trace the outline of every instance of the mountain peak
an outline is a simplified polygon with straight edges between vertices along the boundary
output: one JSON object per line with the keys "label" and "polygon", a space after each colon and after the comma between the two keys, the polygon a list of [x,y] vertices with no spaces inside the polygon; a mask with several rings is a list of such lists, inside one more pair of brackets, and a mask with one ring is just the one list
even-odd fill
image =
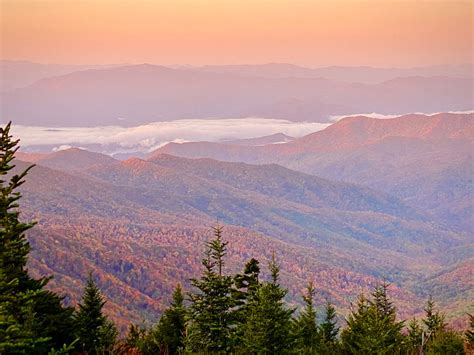
{"label": "mountain peak", "polygon": [[109,156],[99,153],[89,151],[81,148],[74,147],[43,155],[35,161],[39,164],[54,169],[67,171],[85,169],[95,165],[108,165],[116,163],[118,161]]}
{"label": "mountain peak", "polygon": [[344,148],[352,148],[376,142],[391,136],[396,137],[427,139],[448,139],[452,138],[461,139],[474,139],[474,113],[455,114],[449,113],[440,113],[435,115],[415,114],[410,114],[392,118],[383,119],[370,117],[362,115],[346,117],[335,123],[324,130],[316,132],[295,141],[289,144],[303,144],[307,147],[314,143],[314,148],[318,147],[322,148],[321,144],[327,147],[335,149]]}

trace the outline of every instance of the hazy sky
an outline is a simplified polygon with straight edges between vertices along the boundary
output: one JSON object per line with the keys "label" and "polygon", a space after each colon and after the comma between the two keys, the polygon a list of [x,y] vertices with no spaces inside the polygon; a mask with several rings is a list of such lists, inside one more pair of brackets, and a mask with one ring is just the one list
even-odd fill
{"label": "hazy sky", "polygon": [[311,66],[334,65],[410,66],[450,63],[473,62],[473,1],[419,1],[282,0],[1,0],[2,58],[54,63],[102,64],[111,63],[200,64],[224,64],[286,62]]}

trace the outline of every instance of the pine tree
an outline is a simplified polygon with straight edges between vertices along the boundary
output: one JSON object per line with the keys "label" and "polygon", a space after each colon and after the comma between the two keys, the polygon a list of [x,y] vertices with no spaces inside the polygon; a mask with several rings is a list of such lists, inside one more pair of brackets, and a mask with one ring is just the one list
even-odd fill
{"label": "pine tree", "polygon": [[240,325],[243,336],[242,342],[239,346],[239,352],[244,352],[254,354],[283,354],[288,353],[292,350],[293,344],[291,334],[291,318],[294,310],[286,308],[283,300],[288,292],[279,285],[279,268],[273,256],[270,266],[272,281],[261,283],[247,305],[248,309],[247,316],[244,323]]}
{"label": "pine tree", "polygon": [[253,258],[246,263],[243,274],[239,274],[234,277],[234,282],[235,288],[233,291],[234,297],[239,304],[244,304],[251,294],[255,293],[256,289],[258,288],[259,282],[259,278],[260,270],[259,261]]}
{"label": "pine tree", "polygon": [[151,337],[152,331],[132,323],[130,323],[127,332],[126,337],[123,341],[119,341],[113,348],[114,353],[120,354],[135,355],[152,355],[160,353],[160,344],[153,342],[154,338]]}
{"label": "pine tree", "polygon": [[178,285],[175,290],[172,297],[172,301],[169,308],[165,311],[158,324],[156,331],[162,351],[167,354],[176,354],[184,348],[184,338],[186,323],[186,309],[184,305],[184,298],[180,284]]}
{"label": "pine tree", "polygon": [[408,324],[406,339],[406,347],[408,352],[412,354],[419,354],[422,352],[423,330],[418,321],[414,317]]}
{"label": "pine tree", "polygon": [[465,333],[465,337],[468,343],[471,348],[474,348],[474,315],[468,314],[470,327]]}
{"label": "pine tree", "polygon": [[347,321],[348,325],[342,334],[342,342],[345,350],[354,353],[373,353],[377,354],[394,353],[399,352],[401,348],[403,338],[401,332],[403,326],[403,322],[396,322],[396,310],[388,298],[387,293],[388,284],[385,283],[375,288],[372,294],[372,300],[368,300],[363,297],[359,298],[358,309],[350,315]]}
{"label": "pine tree", "polygon": [[[18,203],[22,195],[17,190],[25,182],[24,178],[33,165],[18,174],[13,174],[12,170],[15,166],[13,162],[18,146],[18,140],[13,140],[10,134],[11,123],[0,129],[0,353],[46,353],[53,347],[59,348],[64,344],[73,342],[70,331],[73,327],[72,316],[73,308],[64,308],[61,303],[63,299],[51,291],[44,289],[50,278],[33,279],[29,276],[26,266],[30,247],[25,234],[35,224],[21,222],[19,218]],[[3,179],[7,174],[11,175],[8,181]]]}
{"label": "pine tree", "polygon": [[112,322],[103,314],[102,309],[106,302],[101,292],[94,282],[92,273],[90,273],[86,284],[81,302],[79,305],[79,309],[76,315],[77,335],[79,339],[78,346],[89,354],[100,353],[112,347],[115,343],[118,333]]}
{"label": "pine tree", "polygon": [[428,300],[424,309],[425,313],[425,317],[423,321],[427,329],[426,333],[428,338],[434,337],[437,332],[444,330],[446,326],[445,321],[445,315],[436,310],[434,301],[431,295]]}
{"label": "pine tree", "polygon": [[233,346],[231,341],[234,339],[235,321],[235,312],[234,307],[236,303],[231,290],[234,281],[232,276],[223,275],[224,258],[226,254],[227,242],[223,241],[222,236],[222,227],[218,226],[213,228],[214,232],[214,239],[206,244],[207,248],[205,258],[201,261],[204,268],[204,272],[200,279],[192,279],[192,284],[198,291],[190,294],[191,303],[189,312],[190,316],[190,325],[187,330],[186,345],[187,350],[193,352],[213,352],[217,353],[230,352]]}
{"label": "pine tree", "polygon": [[47,337],[36,337],[31,325],[35,320],[35,316],[33,311],[35,296],[37,296],[37,292],[28,291],[26,292],[16,293],[18,280],[8,281],[8,276],[7,278],[2,270],[0,273],[0,354],[25,354],[37,352],[44,353],[48,346],[46,345],[51,339]]}
{"label": "pine tree", "polygon": [[462,336],[454,331],[445,329],[440,331],[436,332],[427,345],[426,354],[439,355],[461,355],[465,354],[464,345]]}
{"label": "pine tree", "polygon": [[322,341],[325,351],[323,352],[333,354],[338,352],[338,342],[337,337],[339,333],[339,327],[337,326],[336,311],[333,305],[328,301],[325,306],[324,318],[322,322],[319,327],[320,329]]}
{"label": "pine tree", "polygon": [[314,298],[316,291],[312,282],[307,285],[306,294],[303,295],[304,305],[305,305],[303,310],[296,319],[294,323],[295,333],[295,337],[298,351],[304,353],[316,353],[322,340],[316,321],[316,311],[314,307]]}
{"label": "pine tree", "polygon": [[243,342],[243,327],[241,326],[247,318],[249,310],[248,304],[254,296],[260,284],[259,278],[260,270],[259,261],[253,258],[245,264],[243,273],[234,276],[234,286],[231,290],[235,305],[235,312],[234,312],[236,324],[235,332],[233,334],[234,339],[232,340],[233,344],[239,344]]}
{"label": "pine tree", "polygon": [[347,353],[354,353],[358,351],[363,343],[365,343],[364,338],[369,329],[368,328],[370,317],[370,306],[368,300],[363,294],[359,296],[357,304],[357,309],[352,311],[352,312],[347,319],[347,326],[343,330],[341,336],[342,345]]}

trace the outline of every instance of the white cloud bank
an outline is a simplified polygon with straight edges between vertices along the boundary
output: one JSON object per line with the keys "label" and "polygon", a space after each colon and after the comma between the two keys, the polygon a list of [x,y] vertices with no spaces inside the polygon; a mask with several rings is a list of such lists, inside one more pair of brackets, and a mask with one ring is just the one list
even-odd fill
{"label": "white cloud bank", "polygon": [[[108,154],[138,152],[147,153],[170,142],[209,141],[213,142],[260,137],[277,133],[283,133],[290,136],[299,137],[324,129],[333,123],[301,122],[296,122],[279,119],[261,118],[252,117],[248,118],[222,119],[187,119],[163,122],[158,122],[132,127],[111,126],[89,127],[70,127],[58,128],[14,125],[12,128],[14,136],[21,138],[21,146],[26,149],[33,146],[35,151],[39,146],[44,146],[49,150],[55,151],[75,147],[84,147],[88,149]],[[330,117],[331,122],[336,122],[345,117],[360,116],[367,116],[380,119],[397,118],[401,115],[386,115],[374,113],[365,114],[334,116]],[[450,113],[473,113],[474,111],[459,111]],[[427,115],[434,115],[434,112]]]}
{"label": "white cloud bank", "polygon": [[17,125],[12,127],[13,134],[21,139],[21,147],[26,148],[33,146],[59,146],[55,149],[60,149],[66,146],[77,146],[100,145],[104,147],[104,152],[111,153],[111,147],[115,151],[133,151],[148,152],[170,142],[203,141],[216,141],[258,137],[278,133],[283,133],[291,136],[298,137],[326,128],[329,124],[310,122],[295,122],[277,119],[255,118],[244,118],[240,119],[191,119],[152,123],[134,127],[107,126],[99,127],[71,127],[57,128]]}

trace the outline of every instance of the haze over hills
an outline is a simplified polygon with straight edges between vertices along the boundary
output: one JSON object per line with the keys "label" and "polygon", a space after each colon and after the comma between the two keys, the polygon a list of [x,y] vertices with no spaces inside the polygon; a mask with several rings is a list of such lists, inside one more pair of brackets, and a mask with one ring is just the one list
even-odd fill
{"label": "haze over hills", "polygon": [[352,117],[344,119],[323,130],[284,144],[250,148],[209,142],[185,143],[181,144],[171,143],[157,150],[156,154],[163,153],[192,158],[206,157],[227,161],[237,161],[253,163],[277,163],[290,168],[334,180],[356,183],[381,190],[403,199],[413,206],[424,209],[452,227],[472,232],[472,197],[474,114],[439,114],[434,116],[410,115],[398,118],[380,120],[367,117]]}
{"label": "haze over hills", "polygon": [[[269,63],[257,65],[217,65],[195,66],[169,66],[176,69],[186,69],[217,73],[226,73],[249,77],[280,78],[296,77],[303,78],[324,78],[339,81],[373,84],[379,83],[399,77],[418,76],[430,77],[435,76],[458,77],[468,78],[473,76],[473,65],[468,63],[457,65],[444,65],[408,68],[379,68],[366,66],[352,67],[337,66],[314,68],[310,68],[284,63]],[[119,64],[103,65],[80,65],[46,64],[24,61],[0,60],[1,91],[7,91],[28,86],[39,80],[55,76],[59,76],[78,71],[82,71],[90,69],[102,69],[123,66]]]}
{"label": "haze over hills", "polygon": [[422,76],[427,77],[437,76],[458,77],[473,77],[473,64],[449,65],[444,65],[408,68],[380,68],[365,66],[349,67],[351,66],[334,66],[315,68],[308,68],[290,64],[280,63],[270,63],[259,65],[209,65],[197,67],[195,66],[188,67],[189,69],[219,73],[230,73],[250,77],[281,78],[289,77],[312,78],[324,78],[339,81],[370,84],[380,83],[400,77]]}
{"label": "haze over hills", "polygon": [[0,354],[254,354],[474,354],[474,72],[472,6],[467,0],[340,0],[164,1],[98,0],[0,0],[0,350]]}
{"label": "haze over hills", "polygon": [[[89,270],[93,270],[110,302],[108,311],[123,328],[130,319],[137,321],[153,318],[161,312],[177,281],[189,288],[189,279],[198,271],[201,255],[201,247],[217,218],[226,225],[226,235],[230,243],[228,267],[235,272],[250,255],[264,262],[275,252],[282,265],[283,280],[290,290],[288,303],[300,302],[299,293],[309,278],[314,280],[321,298],[331,298],[343,315],[360,292],[384,278],[393,282],[395,304],[407,311],[401,317],[410,317],[419,312],[429,292],[453,320],[460,320],[469,308],[473,290],[468,279],[473,268],[472,217],[472,158],[473,114],[439,114],[433,116],[415,115],[383,120],[360,116],[342,119],[326,129],[286,143],[273,144],[287,136],[280,135],[227,143],[198,143],[172,144],[158,150],[145,159],[131,158],[122,162],[101,154],[74,148],[47,154],[21,153],[20,157],[37,163],[22,190],[24,194],[24,218],[38,220],[38,225],[29,237],[34,250],[29,269],[36,275],[55,274],[53,288],[66,293],[68,302],[76,302],[80,294],[82,281]],[[264,165],[219,161],[207,158],[191,159],[163,154],[172,147],[195,157],[204,152],[216,154],[221,159],[245,158]],[[307,171],[303,173],[274,164],[264,164],[273,161]],[[314,176],[316,170],[331,180]]]}
{"label": "haze over hills", "polygon": [[0,60],[0,92],[8,91],[30,85],[39,80],[50,77],[68,74],[77,71],[81,71],[91,69],[95,69],[112,67],[117,65],[75,65],[53,64],[44,64],[24,61]]}
{"label": "haze over hills", "polygon": [[[332,182],[272,165],[257,166],[238,163],[226,163],[207,159],[191,160],[158,154],[147,161],[135,158],[110,164],[108,157],[100,158],[97,154],[81,151],[82,160],[74,159],[79,151],[70,149],[42,157],[23,189],[26,215],[39,221],[39,225],[32,238],[35,253],[30,267],[37,273],[53,273],[57,276],[54,286],[61,290],[67,290],[70,300],[77,300],[77,281],[91,267],[98,275],[119,321],[121,317],[136,319],[158,313],[177,281],[188,285],[188,279],[198,266],[206,227],[213,224],[216,218],[229,226],[230,255],[235,251],[230,268],[250,255],[268,260],[273,249],[281,259],[284,278],[290,286],[292,302],[298,300],[297,295],[308,278],[314,277],[320,292],[333,299],[343,311],[360,290],[375,282],[376,278],[389,277],[400,287],[395,290],[397,302],[411,305],[408,312],[418,312],[423,294],[411,291],[413,285],[432,273],[456,267],[457,262],[440,262],[435,256],[448,250],[464,259],[461,252],[470,246],[466,236],[435,225],[429,218],[387,195],[349,184]],[[55,170],[40,166],[42,162],[55,161]],[[106,163],[91,166],[87,163],[93,159]],[[78,161],[75,171],[69,161]],[[451,300],[443,294],[443,303]]]}
{"label": "haze over hills", "polygon": [[282,133],[277,133],[271,135],[253,138],[233,140],[228,141],[224,141],[221,143],[233,145],[248,146],[261,146],[269,144],[276,144],[287,143],[295,139],[294,137],[291,137]]}
{"label": "haze over hills", "polygon": [[31,85],[2,94],[2,116],[16,124],[42,126],[80,126],[119,125],[131,126],[145,123],[189,118],[230,117],[269,117],[300,121],[327,122],[330,116],[356,113],[377,112],[384,114],[391,114],[411,112],[433,112],[472,109],[473,77],[417,76],[395,78],[376,84],[350,83],[322,78],[290,77],[272,78],[243,76],[232,73],[219,73],[190,69],[180,69],[144,64],[82,71],[40,80]]}

